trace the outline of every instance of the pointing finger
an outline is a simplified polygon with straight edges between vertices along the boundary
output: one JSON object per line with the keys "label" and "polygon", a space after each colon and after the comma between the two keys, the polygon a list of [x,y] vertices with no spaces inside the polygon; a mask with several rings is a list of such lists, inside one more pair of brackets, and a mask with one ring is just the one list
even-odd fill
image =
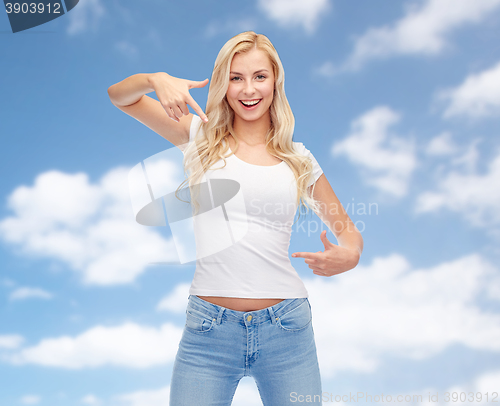
{"label": "pointing finger", "polygon": [[298,257],[309,259],[320,259],[320,255],[318,253],[306,252],[296,252],[298,253],[293,253],[292,256],[293,257],[295,258]]}
{"label": "pointing finger", "polygon": [[203,111],[192,97],[190,96],[187,102],[204,122],[208,122],[208,118],[207,117]]}
{"label": "pointing finger", "polygon": [[202,81],[189,81],[189,82],[188,86],[191,88],[200,88],[206,86],[208,83],[209,78],[208,80],[208,78]]}

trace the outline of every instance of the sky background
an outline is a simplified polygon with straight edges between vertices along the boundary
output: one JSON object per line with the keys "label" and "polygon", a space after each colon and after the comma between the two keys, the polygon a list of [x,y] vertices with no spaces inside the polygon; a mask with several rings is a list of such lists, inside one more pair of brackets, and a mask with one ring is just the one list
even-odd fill
{"label": "sky background", "polygon": [[[446,392],[467,393],[467,401],[453,404],[493,404],[492,392],[500,393],[500,46],[500,0],[356,0],[159,1],[82,0],[70,13],[33,29],[12,35],[6,13],[0,19],[0,138],[0,406],[42,405],[167,406],[173,362],[184,325],[188,291],[195,265],[150,265],[156,259],[175,260],[175,249],[168,227],[145,227],[135,222],[127,185],[128,170],[143,160],[173,145],[112,105],[106,88],[133,74],[163,71],[191,81],[210,78],[218,51],[229,38],[248,29],[264,34],[274,43],[284,66],[286,93],[296,119],[294,141],[302,142],[314,154],[332,187],[363,236],[364,250],[357,268],[329,278],[314,275],[303,259],[291,259],[309,292],[324,393],[338,403],[359,392],[374,396],[421,395],[423,399],[397,403],[447,405]],[[327,227],[311,214],[293,233],[289,252],[324,250],[319,234]],[[261,405],[254,379],[245,376],[236,391],[233,406]],[[204,110],[209,86],[190,93]],[[338,243],[329,230],[329,241]]]}

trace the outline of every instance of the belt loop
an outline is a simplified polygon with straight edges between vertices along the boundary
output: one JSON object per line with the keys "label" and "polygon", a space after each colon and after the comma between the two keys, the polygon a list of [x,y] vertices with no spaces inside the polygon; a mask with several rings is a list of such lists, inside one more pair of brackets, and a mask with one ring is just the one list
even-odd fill
{"label": "belt loop", "polygon": [[224,307],[220,307],[217,319],[217,324],[219,324],[220,326],[221,322],[222,316],[224,312],[225,308]]}
{"label": "belt loop", "polygon": [[268,309],[270,316],[272,324],[276,324],[276,321],[274,312],[272,308],[272,306],[270,307],[268,307]]}

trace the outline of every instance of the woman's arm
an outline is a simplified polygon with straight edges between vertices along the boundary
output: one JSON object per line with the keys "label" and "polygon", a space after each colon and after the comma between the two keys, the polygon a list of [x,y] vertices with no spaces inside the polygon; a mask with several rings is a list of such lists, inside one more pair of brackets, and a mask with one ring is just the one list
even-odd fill
{"label": "woman's arm", "polygon": [[363,248],[363,239],[359,231],[346,212],[333,190],[325,175],[323,174],[317,179],[313,197],[320,202],[320,212],[318,216],[333,233],[341,246],[347,248],[357,251],[361,255]]}
{"label": "woman's arm", "polygon": [[[188,104],[195,110],[202,119],[206,119],[206,115],[194,100],[189,93],[189,89],[196,87],[203,87],[208,83],[208,79],[201,82],[187,80],[173,77],[164,72],[148,74],[135,74],[109,87],[108,94],[112,103],[121,110],[148,127],[176,146],[189,142],[189,132],[192,116],[188,109]],[[159,101],[145,94],[155,90]]]}
{"label": "woman's arm", "polygon": [[338,240],[339,245],[334,244],[329,241],[326,236],[326,230],[322,232],[320,237],[325,247],[325,251],[319,251],[315,253],[299,252],[292,254],[292,257],[301,257],[306,259],[305,261],[314,272],[316,274],[323,276],[330,276],[345,272],[357,266],[363,249],[363,239],[361,234],[347,214],[334,192],[324,173],[316,181],[313,197],[320,203],[320,210],[318,216],[332,232]]}
{"label": "woman's arm", "polygon": [[148,74],[138,73],[140,74],[135,74],[113,85],[108,88],[108,94],[112,103],[116,106],[119,107],[129,106],[139,101],[142,97],[144,95],[155,90],[150,81],[152,74]]}

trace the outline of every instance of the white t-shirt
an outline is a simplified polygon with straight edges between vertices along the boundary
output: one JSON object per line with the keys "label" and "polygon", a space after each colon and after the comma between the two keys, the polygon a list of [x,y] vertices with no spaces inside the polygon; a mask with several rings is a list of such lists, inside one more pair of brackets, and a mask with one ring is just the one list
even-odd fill
{"label": "white t-shirt", "polygon": [[[292,265],[289,256],[289,248],[292,226],[298,206],[296,202],[297,195],[295,178],[289,166],[284,162],[271,166],[261,166],[248,163],[233,155],[226,158],[226,167],[222,159],[204,174],[206,179],[231,179],[237,181],[240,185],[246,208],[246,215],[240,217],[247,222],[248,230],[242,239],[225,249],[214,254],[197,259],[194,277],[188,294],[197,295],[252,298],[301,298],[308,297],[308,293],[303,282]],[[313,179],[308,186],[313,185],[323,172],[313,155],[301,142],[293,142],[296,151],[311,158],[313,165]],[[201,123],[199,116],[193,115],[190,131],[190,142],[192,142]],[[231,220],[238,221],[238,215]]]}

